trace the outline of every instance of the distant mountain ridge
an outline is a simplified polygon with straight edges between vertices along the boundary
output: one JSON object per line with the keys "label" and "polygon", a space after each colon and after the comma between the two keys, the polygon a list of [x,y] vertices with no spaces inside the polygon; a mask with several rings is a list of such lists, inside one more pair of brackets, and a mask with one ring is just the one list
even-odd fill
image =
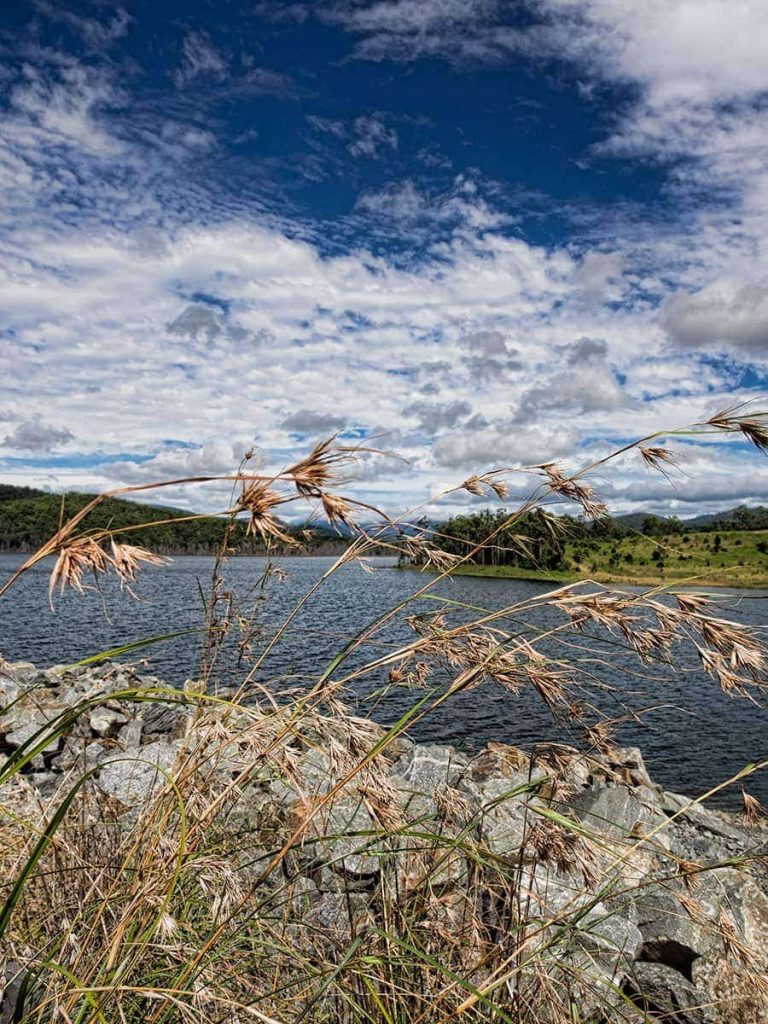
{"label": "distant mountain ridge", "polygon": [[738,506],[732,509],[714,513],[705,513],[689,518],[680,518],[672,516],[657,516],[646,513],[638,512],[617,516],[611,520],[620,531],[622,527],[629,531],[635,530],[642,531],[648,520],[656,521],[674,529],[693,530],[727,529],[752,530],[768,529],[768,508],[761,506],[752,507]]}

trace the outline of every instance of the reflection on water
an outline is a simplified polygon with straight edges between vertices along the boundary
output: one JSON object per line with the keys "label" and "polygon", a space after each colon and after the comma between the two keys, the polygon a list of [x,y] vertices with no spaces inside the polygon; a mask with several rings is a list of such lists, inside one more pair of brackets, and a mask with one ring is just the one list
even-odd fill
{"label": "reflection on water", "polygon": [[[569,633],[569,645],[549,646],[552,656],[578,659],[591,687],[582,695],[613,716],[627,705],[633,708],[655,707],[640,724],[629,719],[617,733],[621,743],[641,746],[653,776],[668,788],[696,795],[715,785],[750,763],[768,756],[768,712],[748,702],[724,696],[700,670],[694,651],[681,647],[675,652],[675,664],[650,671],[621,647],[601,639]],[[137,601],[110,581],[97,593],[61,595],[52,614],[47,601],[48,566],[37,566],[7,593],[0,614],[0,653],[9,660],[31,660],[42,666],[67,663],[131,640],[200,626],[203,618],[200,585],[207,590],[213,563],[210,557],[180,557],[165,569],[144,571],[136,587]],[[373,560],[377,572],[370,576],[353,564],[328,578],[304,606],[267,659],[257,679],[286,687],[311,683],[349,640],[391,607],[411,598],[429,579],[421,574],[396,571],[387,560]],[[490,739],[526,746],[553,739],[580,741],[580,736],[555,727],[539,697],[530,690],[516,697],[484,685],[454,697],[413,728],[414,738],[454,743],[465,748],[478,747]],[[332,559],[279,558],[286,580],[271,579],[256,609],[255,655],[300,599],[333,563]],[[463,606],[496,611],[545,591],[545,585],[532,582],[461,577],[439,583],[431,592],[448,599],[455,622],[470,614]],[[192,633],[137,652],[123,660],[144,659],[153,673],[177,684],[196,673],[199,662],[200,636]],[[355,682],[350,699],[357,702],[358,711],[386,723],[396,721],[420,694],[392,687],[383,695],[376,692],[386,679],[381,670]],[[414,600],[345,663],[347,672],[414,636],[403,616],[438,608],[436,602],[422,598]],[[257,585],[265,564],[261,558],[235,558],[225,565],[225,585],[242,594]],[[730,592],[728,615],[761,626],[768,608],[765,594]],[[219,676],[229,682],[246,674],[230,644],[217,668]],[[538,609],[525,615],[525,625],[540,628],[563,621],[554,610]],[[748,781],[747,788],[768,804],[768,775],[764,773]],[[20,560],[18,556],[0,556],[0,577],[4,578]],[[724,802],[739,799],[733,790]]]}

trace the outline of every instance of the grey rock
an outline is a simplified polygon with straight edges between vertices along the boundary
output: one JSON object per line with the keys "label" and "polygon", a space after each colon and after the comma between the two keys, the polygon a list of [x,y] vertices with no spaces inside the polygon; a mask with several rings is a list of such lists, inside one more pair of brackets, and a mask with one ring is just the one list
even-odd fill
{"label": "grey rock", "polygon": [[625,770],[633,787],[646,787],[656,791],[660,791],[651,778],[647,770],[640,748],[636,747],[617,748],[610,760],[611,767]]}
{"label": "grey rock", "polygon": [[624,964],[633,962],[638,956],[643,946],[644,938],[639,928],[631,920],[611,911],[604,903],[597,903],[578,921],[577,932],[579,942],[582,947],[599,954],[613,964]]}
{"label": "grey rock", "polygon": [[330,757],[324,752],[315,748],[310,748],[298,756],[295,772],[299,788],[304,796],[314,796],[326,793],[338,781]]}
{"label": "grey rock", "polygon": [[55,770],[61,772],[75,768],[85,771],[95,766],[106,757],[108,752],[99,741],[89,741],[70,735],[65,741],[62,751],[51,761],[51,767]]}
{"label": "grey rock", "polygon": [[133,807],[150,797],[158,787],[164,786],[166,779],[165,773],[172,768],[180,745],[178,741],[159,740],[126,751],[117,758],[111,758],[104,763],[98,776],[98,784],[101,790],[118,801],[126,807]]}
{"label": "grey rock", "polygon": [[[24,696],[12,707],[2,721],[4,726],[5,740],[6,745],[15,748],[21,747],[57,718],[63,709],[61,705],[44,699],[35,690],[34,695]],[[51,738],[44,748],[45,753],[55,752],[62,742],[59,736]]]}
{"label": "grey rock", "polygon": [[302,921],[316,936],[331,936],[340,944],[348,944],[359,915],[365,908],[365,900],[353,893],[337,892],[320,893],[307,911],[303,914]]}
{"label": "grey rock", "polygon": [[415,791],[432,794],[446,786],[455,786],[466,770],[469,762],[466,756],[457,752],[452,746],[432,745],[414,746],[396,761],[392,768],[392,773],[405,779]]}
{"label": "grey rock", "polygon": [[707,997],[685,976],[667,965],[658,963],[639,962],[634,967],[629,976],[625,989],[629,997],[643,1010],[653,1015],[654,1020],[660,1019],[669,1024],[715,1024],[718,1020],[714,1009],[707,1005]]}
{"label": "grey rock", "polygon": [[129,720],[127,715],[104,706],[97,708],[89,714],[89,725],[92,732],[103,738],[114,735],[118,732],[120,726],[126,724]]}
{"label": "grey rock", "polygon": [[[589,827],[604,834],[622,838],[644,834],[665,823],[665,818],[653,800],[643,799],[644,794],[624,786],[593,785],[570,800],[569,804]],[[659,842],[662,837],[661,833],[653,838]]]}
{"label": "grey rock", "polygon": [[[9,670],[0,669],[0,713],[15,701],[20,696],[21,688],[17,681],[9,674]],[[0,734],[4,733],[3,724],[3,720],[0,716]]]}
{"label": "grey rock", "polygon": [[716,836],[742,841],[745,839],[745,831],[735,826],[732,821],[722,814],[691,801],[689,797],[669,792],[664,792],[661,803],[662,809],[670,816],[676,814],[700,829],[704,829]]}
{"label": "grey rock", "polygon": [[662,963],[690,977],[693,961],[710,950],[716,942],[714,923],[719,906],[710,889],[702,884],[696,894],[696,900],[700,909],[695,920],[677,896],[682,892],[679,886],[664,879],[657,882],[649,881],[638,892],[636,903],[639,927],[643,937],[642,959]]}
{"label": "grey rock", "polygon": [[329,808],[313,817],[311,834],[318,838],[317,849],[319,857],[333,870],[355,878],[376,876],[380,871],[380,848],[376,838],[376,826],[360,800],[354,798],[342,797],[333,801]]}
{"label": "grey rock", "polygon": [[4,663],[1,668],[2,676],[10,681],[18,687],[26,689],[32,686],[38,679],[41,674],[40,671],[33,663],[20,661],[13,663]]}
{"label": "grey rock", "polygon": [[479,787],[482,801],[480,824],[480,836],[491,852],[506,858],[518,856],[523,848],[528,827],[533,816],[526,808],[526,798],[517,791],[528,782],[528,777],[521,774],[517,776],[489,779]]}
{"label": "grey rock", "polygon": [[142,706],[141,717],[144,733],[155,736],[172,734],[179,730],[183,722],[188,718],[182,707],[169,706],[161,703],[149,703]]}
{"label": "grey rock", "polygon": [[117,732],[117,741],[121,749],[125,750],[140,744],[142,738],[143,724],[140,719],[133,719],[126,724]]}
{"label": "grey rock", "polygon": [[30,1009],[29,1000],[24,1000],[24,984],[27,972],[23,966],[15,961],[9,960],[3,966],[2,972],[3,978],[2,990],[0,992],[0,1024],[12,1024],[26,1016]]}

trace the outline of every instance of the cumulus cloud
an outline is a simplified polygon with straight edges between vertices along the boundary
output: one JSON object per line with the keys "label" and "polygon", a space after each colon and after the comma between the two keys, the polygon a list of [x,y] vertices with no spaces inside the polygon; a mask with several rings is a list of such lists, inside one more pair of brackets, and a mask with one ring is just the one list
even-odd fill
{"label": "cumulus cloud", "polygon": [[282,420],[280,425],[286,430],[302,434],[330,434],[343,428],[347,422],[346,418],[309,409],[298,409]]}
{"label": "cumulus cloud", "polygon": [[42,421],[41,417],[37,416],[29,420],[24,421],[16,425],[15,429],[5,437],[2,443],[4,447],[20,452],[31,453],[50,453],[54,452],[63,445],[73,440],[75,435],[67,428],[53,426]]}
{"label": "cumulus cloud", "polygon": [[403,410],[403,414],[408,417],[418,419],[418,429],[429,435],[437,434],[442,429],[455,426],[457,422],[471,414],[472,408],[468,401],[459,400],[442,404],[423,401],[414,402]]}
{"label": "cumulus cloud", "polygon": [[233,341],[241,341],[248,337],[248,331],[235,323],[230,322],[222,310],[206,305],[190,304],[179,315],[166,325],[168,333],[188,338],[194,341],[205,339],[212,343],[218,336],[225,335]]}
{"label": "cumulus cloud", "polygon": [[765,282],[742,284],[738,282],[724,280],[693,294],[679,292],[665,301],[661,315],[661,322],[673,340],[683,347],[698,349],[717,346],[728,349],[734,347],[768,356],[768,286]]}
{"label": "cumulus cloud", "polygon": [[521,398],[516,411],[516,420],[523,422],[537,421],[559,410],[567,410],[585,413],[614,410],[626,404],[626,399],[613,373],[606,367],[590,367],[577,370],[571,369],[556,373],[544,382],[529,389]]}
{"label": "cumulus cloud", "polygon": [[533,465],[546,460],[559,458],[572,454],[578,442],[578,432],[567,428],[558,429],[526,427],[521,428],[511,422],[493,425],[483,430],[453,432],[438,440],[433,449],[434,462],[439,466],[455,470],[480,470],[499,467]]}
{"label": "cumulus cloud", "polygon": [[449,190],[432,194],[417,186],[411,178],[389,183],[382,188],[365,191],[357,199],[356,210],[405,225],[411,231],[420,225],[427,230],[434,230],[435,226],[455,225],[474,231],[497,229],[512,223],[515,219],[510,215],[493,207],[482,194],[480,185],[472,176],[456,175]]}
{"label": "cumulus cloud", "polygon": [[567,368],[559,370],[544,380],[525,390],[518,403],[514,419],[520,422],[540,421],[558,410],[574,411],[585,414],[615,410],[628,404],[628,399],[607,362],[608,346],[604,339],[584,337],[573,343],[558,346],[558,355]]}
{"label": "cumulus cloud", "polygon": [[386,149],[396,149],[398,145],[398,136],[395,130],[387,126],[381,115],[369,115],[356,118],[353,124],[354,137],[348,147],[350,153],[355,156],[363,156],[371,158],[378,158]]}
{"label": "cumulus cloud", "polygon": [[624,293],[623,273],[626,268],[625,259],[622,253],[589,252],[582,259],[573,277],[574,284],[585,300],[591,302],[619,301]]}
{"label": "cumulus cloud", "polygon": [[606,360],[608,353],[608,345],[604,338],[582,337],[575,342],[558,347],[558,351],[562,354],[569,365],[578,366],[591,363],[599,363]]}
{"label": "cumulus cloud", "polygon": [[511,346],[505,333],[496,329],[472,331],[461,339],[461,345],[466,350],[462,357],[462,362],[471,380],[482,386],[494,381],[498,382],[508,380],[509,374],[522,370],[525,364],[519,357],[521,353],[517,348]]}
{"label": "cumulus cloud", "polygon": [[[379,0],[302,6],[350,30],[363,57],[411,59],[426,53],[460,62],[556,53],[576,63],[583,83],[621,80],[635,87],[602,150],[666,157],[693,157],[698,172],[748,184],[718,211],[687,207],[668,229],[632,210],[618,232],[599,222],[567,244],[536,245],[513,226],[494,186],[470,171],[437,188],[412,176],[396,181],[362,162],[406,151],[404,126],[383,111],[337,119],[310,118],[316,148],[333,150],[363,180],[382,183],[364,191],[348,220],[380,237],[423,245],[417,256],[384,245],[367,252],[351,234],[329,246],[323,226],[268,214],[261,198],[219,195],[201,176],[177,174],[180,160],[220,154],[208,119],[193,115],[199,86],[277,91],[279,82],[223,50],[205,33],[188,32],[182,44],[176,84],[190,88],[164,122],[146,120],[129,105],[113,64],[42,55],[6,82],[0,139],[4,376],[15,428],[2,444],[7,453],[40,454],[73,441],[63,423],[77,424],[78,447],[105,463],[61,478],[56,486],[94,486],[232,469],[254,438],[281,465],[304,448],[291,434],[324,434],[351,424],[369,434],[386,428],[415,468],[399,476],[396,500],[406,502],[464,470],[574,455],[582,438],[632,435],[700,416],[739,397],[738,370],[691,359],[689,349],[716,346],[765,362],[765,219],[761,211],[766,124],[752,93],[763,72],[747,56],[740,72],[726,52],[713,55],[710,83],[697,71],[706,49],[679,3],[652,4],[648,18],[670,27],[673,7],[691,29],[687,73],[662,68],[668,58],[642,16],[621,0],[541,0],[530,23],[505,23],[506,4],[476,0]],[[22,387],[46,400],[46,421],[25,420],[13,404]],[[722,4],[711,0],[705,21],[710,38],[723,38]],[[366,464],[364,482],[384,488],[387,471]],[[643,491],[631,473],[616,493],[622,501]],[[749,27],[748,10],[737,0],[729,14]],[[38,480],[32,457],[25,481]],[[723,476],[744,473],[734,461]],[[712,469],[719,452],[699,464]],[[672,290],[659,315],[655,304]]]}

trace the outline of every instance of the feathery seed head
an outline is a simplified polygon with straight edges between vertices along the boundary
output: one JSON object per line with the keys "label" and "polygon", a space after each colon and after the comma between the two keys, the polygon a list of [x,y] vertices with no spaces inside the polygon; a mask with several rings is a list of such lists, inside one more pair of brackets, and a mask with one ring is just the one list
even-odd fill
{"label": "feathery seed head", "polygon": [[82,595],[84,591],[83,575],[88,571],[96,575],[107,571],[113,563],[109,555],[93,537],[78,537],[61,547],[49,581],[49,598],[58,584],[61,593],[68,585]]}
{"label": "feathery seed head", "polygon": [[159,556],[142,547],[124,543],[119,543],[111,540],[111,554],[112,562],[121,581],[121,587],[135,581],[139,563],[143,562],[153,565],[167,565],[170,559]]}

